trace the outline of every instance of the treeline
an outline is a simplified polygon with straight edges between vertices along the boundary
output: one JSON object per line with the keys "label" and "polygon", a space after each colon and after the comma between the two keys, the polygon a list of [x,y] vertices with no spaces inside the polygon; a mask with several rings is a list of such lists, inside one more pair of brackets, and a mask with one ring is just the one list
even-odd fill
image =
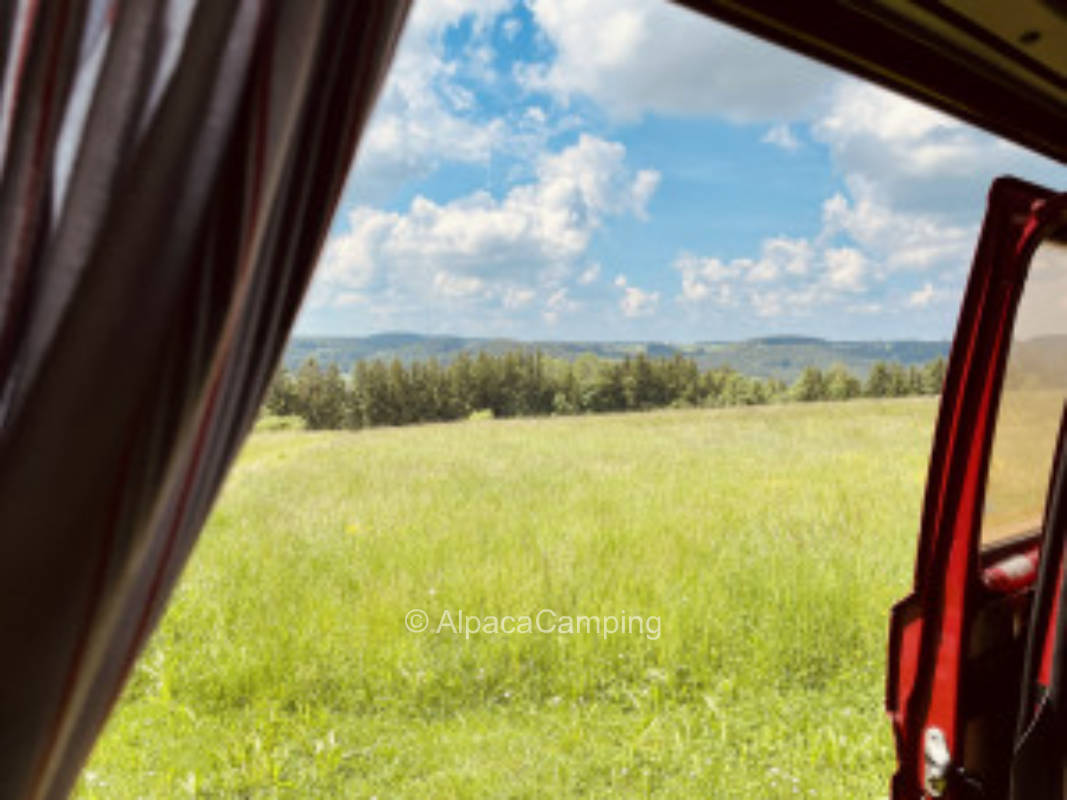
{"label": "treeline", "polygon": [[675,407],[716,407],[798,401],[846,400],[858,397],[895,397],[940,393],[946,366],[943,358],[920,367],[880,362],[875,364],[864,382],[838,364],[825,371],[809,366],[791,386],[780,380],[750,378],[728,367],[701,371],[694,360],[678,355],[668,358],[651,358],[643,355],[610,361],[586,354],[573,362],[545,356],[537,350],[491,355],[483,352],[474,357],[464,353],[445,365],[435,360],[409,362],[359,361],[347,377],[333,364],[323,367],[311,358],[294,371],[282,368],[271,383],[264,405],[269,414],[301,417],[311,429],[357,428],[465,419],[475,412],[500,417],[583,414]]}

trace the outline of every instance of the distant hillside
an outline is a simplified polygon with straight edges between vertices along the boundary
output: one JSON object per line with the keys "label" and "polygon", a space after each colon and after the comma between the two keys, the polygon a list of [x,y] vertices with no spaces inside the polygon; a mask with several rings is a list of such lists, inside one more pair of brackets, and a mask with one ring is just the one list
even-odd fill
{"label": "distant hillside", "polygon": [[347,373],[358,360],[371,359],[413,361],[434,358],[446,363],[464,351],[475,356],[478,352],[501,353],[513,350],[539,349],[548,355],[571,360],[588,353],[609,360],[642,353],[655,357],[670,357],[677,353],[693,358],[702,368],[728,366],[753,377],[793,380],[808,366],[824,368],[840,362],[858,376],[865,376],[872,364],[880,360],[919,365],[948,354],[949,343],[945,341],[831,341],[808,337],[776,336],[737,342],[702,342],[691,344],[670,344],[658,342],[526,342],[509,339],[423,335],[411,333],[383,333],[365,337],[295,337],[289,342],[284,358],[286,366],[294,368],[311,356],[321,364],[335,363]]}
{"label": "distant hillside", "polygon": [[1042,387],[1055,388],[1064,387],[1067,382],[1067,335],[1049,335],[1026,340],[1017,340],[1013,342],[1009,362],[1009,369],[1006,379],[1008,385],[1015,388],[1030,387]]}
{"label": "distant hillside", "polygon": [[907,340],[885,341],[831,341],[813,338],[789,337],[768,337],[731,343],[702,343],[680,348],[682,352],[691,355],[703,366],[716,366],[729,365],[746,374],[762,378],[773,377],[791,381],[810,365],[825,369],[836,363],[841,363],[857,376],[865,376],[873,364],[879,361],[897,362],[907,365],[921,365],[939,357],[947,357],[950,343],[946,341],[923,341]]}

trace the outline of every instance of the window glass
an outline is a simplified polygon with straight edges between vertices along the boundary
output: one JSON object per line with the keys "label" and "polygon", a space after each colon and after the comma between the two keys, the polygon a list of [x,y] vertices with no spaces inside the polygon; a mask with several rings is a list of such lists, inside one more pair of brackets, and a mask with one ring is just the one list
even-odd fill
{"label": "window glass", "polygon": [[1067,390],[1067,244],[1046,240],[1035,253],[1017,315],[992,453],[983,525],[983,543],[1038,530],[1041,525],[1057,435]]}

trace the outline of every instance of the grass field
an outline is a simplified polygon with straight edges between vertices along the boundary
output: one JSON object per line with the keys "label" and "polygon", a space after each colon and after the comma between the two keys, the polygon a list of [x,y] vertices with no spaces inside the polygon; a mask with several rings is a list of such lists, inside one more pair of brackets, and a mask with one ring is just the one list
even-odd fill
{"label": "grass field", "polygon": [[[885,798],[892,760],[891,739],[881,705],[888,605],[907,592],[935,405],[931,399],[446,424],[345,433],[269,432],[249,439],[163,621],[144,655],[78,786],[78,797],[535,798],[552,797]],[[495,634],[409,633],[404,615],[424,608],[434,628],[445,610],[484,617],[527,614],[657,616],[661,634]]]}

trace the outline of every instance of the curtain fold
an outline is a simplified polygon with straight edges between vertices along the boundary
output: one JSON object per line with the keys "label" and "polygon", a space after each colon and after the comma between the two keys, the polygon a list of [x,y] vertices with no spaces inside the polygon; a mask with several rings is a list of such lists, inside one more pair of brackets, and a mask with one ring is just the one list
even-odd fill
{"label": "curtain fold", "polygon": [[0,526],[0,797],[66,797],[146,638],[157,622],[242,439],[248,431],[298,310],[354,153],[406,16],[407,0],[303,0],[299,3],[238,0],[12,1],[0,7]]}

